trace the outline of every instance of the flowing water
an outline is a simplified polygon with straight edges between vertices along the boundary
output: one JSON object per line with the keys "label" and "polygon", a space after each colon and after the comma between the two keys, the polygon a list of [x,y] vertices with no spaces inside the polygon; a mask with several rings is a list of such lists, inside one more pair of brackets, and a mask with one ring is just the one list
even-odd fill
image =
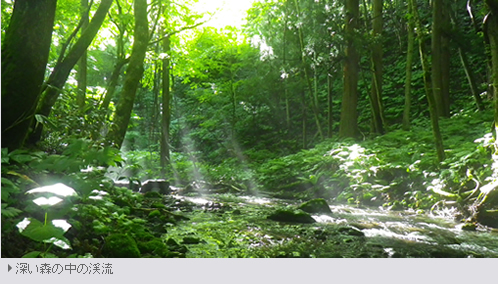
{"label": "flowing water", "polygon": [[[361,231],[361,246],[368,247],[373,247],[383,251],[384,255],[375,257],[498,257],[498,230],[485,227],[479,227],[474,231],[462,230],[462,224],[454,220],[454,211],[450,210],[433,212],[433,214],[419,214],[409,211],[391,211],[380,208],[361,208],[345,205],[329,205],[333,214],[319,215],[311,215],[318,222],[313,224],[288,224],[278,225],[294,228],[299,233],[299,226],[322,232],[332,232],[330,228],[349,228],[356,231]],[[268,242],[262,240],[253,242],[257,244],[281,244],[286,241],[301,237],[297,233],[286,238],[281,238],[280,242],[276,241],[269,228],[278,222],[264,220],[261,216],[279,206],[298,205],[298,201],[293,201],[270,198],[260,198],[252,196],[232,196],[212,194],[195,197],[176,196],[176,198],[190,202],[201,208],[207,208],[215,204],[221,204],[227,208],[218,221],[222,226],[226,219],[235,220],[242,218],[250,219],[248,216],[257,211],[261,213],[258,218],[262,221],[255,221],[254,227],[245,222],[244,226],[259,230],[261,239],[265,238],[273,240]],[[353,255],[349,257],[372,257],[368,255]],[[242,210],[242,216],[230,213]],[[246,230],[244,234],[246,238],[250,231]],[[340,253],[331,257],[341,257]],[[235,230],[242,234],[243,230]],[[350,240],[345,238],[345,242]]]}

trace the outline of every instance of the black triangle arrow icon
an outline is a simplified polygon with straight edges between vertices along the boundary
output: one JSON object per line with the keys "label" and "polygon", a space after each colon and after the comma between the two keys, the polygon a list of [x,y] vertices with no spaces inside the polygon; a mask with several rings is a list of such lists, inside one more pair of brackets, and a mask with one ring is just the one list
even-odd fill
{"label": "black triangle arrow icon", "polygon": [[8,267],[8,272],[10,272],[12,268],[9,264]]}

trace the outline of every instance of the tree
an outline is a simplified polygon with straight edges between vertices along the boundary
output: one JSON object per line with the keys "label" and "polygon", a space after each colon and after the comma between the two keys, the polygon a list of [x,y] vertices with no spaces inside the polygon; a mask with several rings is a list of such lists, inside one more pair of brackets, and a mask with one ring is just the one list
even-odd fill
{"label": "tree", "polygon": [[[410,0],[413,11],[414,20],[416,25],[418,43],[419,45],[419,50],[420,58],[422,65],[425,91],[428,102],[431,124],[433,132],[435,143],[438,160],[441,163],[445,158],[444,148],[442,143],[442,139],[439,127],[439,115],[437,109],[437,103],[435,97],[435,92],[431,91],[430,80],[430,69],[427,56],[425,49],[425,31],[421,23],[418,12],[418,9],[415,3],[415,0]],[[435,56],[433,53],[433,59]],[[434,45],[434,41],[432,44]],[[440,93],[440,87],[439,90]]]}
{"label": "tree", "polygon": [[[85,102],[87,83],[87,52],[85,51],[81,57],[78,64],[77,82],[78,86],[77,100],[80,111],[83,111],[85,106]],[[81,30],[83,31],[87,28],[89,19],[88,14],[89,10],[88,0],[81,0],[81,5],[80,9],[81,13],[81,22],[82,20]]]}
{"label": "tree", "polygon": [[[62,53],[59,60],[45,84],[40,101],[37,107],[36,113],[43,116],[48,117],[51,111],[52,107],[55,103],[59,95],[60,91],[63,87],[71,71],[93,40],[101,26],[111,5],[114,0],[102,0],[90,23],[81,36],[73,46],[66,56]],[[43,124],[39,123],[33,125],[33,131],[29,137],[29,143],[33,145],[37,143],[40,139],[42,134]]]}
{"label": "tree", "polygon": [[412,1],[409,1],[408,6],[408,23],[407,27],[408,31],[408,41],[406,63],[405,91],[405,105],[403,113],[403,120],[402,124],[404,130],[409,130],[411,122],[410,114],[411,104],[411,95],[412,73],[413,57],[415,41],[414,28],[414,21]]}
{"label": "tree", "polygon": [[374,132],[380,134],[384,134],[384,123],[382,97],[382,91],[383,61],[382,37],[383,23],[382,12],[383,4],[383,0],[373,0],[373,7],[372,28],[374,40],[372,48],[372,65],[373,71],[371,93],[371,99],[373,123]]}
{"label": "tree", "polygon": [[113,123],[111,129],[106,138],[108,142],[114,145],[115,147],[120,148],[124,139],[128,126],[139,82],[142,77],[144,69],[144,61],[145,55],[149,41],[149,32],[148,27],[147,0],[135,0],[134,5],[135,24],[134,31],[134,41],[129,63],[126,70],[126,76],[124,80],[123,87],[119,100],[117,104]]}
{"label": "tree", "polygon": [[487,30],[486,30],[490,48],[492,59],[492,84],[494,91],[494,129],[496,137],[498,137],[498,0],[487,0],[486,2],[489,8],[490,13],[486,20]]}
{"label": "tree", "polygon": [[6,147],[12,150],[22,147],[34,117],[36,107],[39,100],[39,96],[44,77],[46,65],[48,60],[55,15],[57,0],[41,0],[37,1],[23,0],[16,0],[14,6],[12,17],[4,39],[1,52],[2,58],[2,73],[1,77],[2,93],[2,147]]}
{"label": "tree", "polygon": [[355,137],[358,135],[357,116],[358,90],[357,91],[359,63],[359,55],[356,49],[355,37],[359,14],[359,0],[346,0],[345,13],[345,25],[347,42],[346,55],[344,66],[344,87],[341,110],[339,136],[344,137]]}

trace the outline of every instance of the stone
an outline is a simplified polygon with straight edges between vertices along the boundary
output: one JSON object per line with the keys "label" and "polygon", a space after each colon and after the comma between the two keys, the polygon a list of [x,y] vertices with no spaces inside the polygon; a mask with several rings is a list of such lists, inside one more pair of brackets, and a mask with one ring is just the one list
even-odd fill
{"label": "stone", "polygon": [[271,214],[266,218],[275,221],[283,222],[302,223],[316,223],[315,219],[312,218],[310,214],[301,210],[285,209],[278,209],[273,213]]}
{"label": "stone", "polygon": [[139,192],[142,193],[153,192],[157,192],[163,194],[168,194],[171,192],[170,187],[170,185],[168,181],[161,179],[157,179],[159,180],[148,180],[142,183],[142,185]]}
{"label": "stone", "polygon": [[330,214],[332,213],[330,208],[325,199],[321,198],[316,198],[318,199],[313,199],[305,202],[298,206],[297,208],[309,213],[313,214],[314,213]]}

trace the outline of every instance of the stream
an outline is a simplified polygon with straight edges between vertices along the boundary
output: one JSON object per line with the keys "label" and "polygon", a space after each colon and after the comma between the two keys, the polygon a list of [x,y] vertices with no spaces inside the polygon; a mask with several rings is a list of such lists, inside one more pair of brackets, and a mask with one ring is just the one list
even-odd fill
{"label": "stream", "polygon": [[[264,218],[273,210],[287,206],[300,205],[298,201],[285,200],[265,197],[241,196],[226,194],[199,194],[195,196],[173,196],[179,203],[190,204],[193,210],[177,209],[191,219],[168,230],[168,235],[176,240],[187,244],[189,251],[187,257],[352,257],[385,257],[389,258],[404,257],[467,257],[498,257],[498,230],[485,227],[477,227],[475,231],[462,230],[462,224],[454,220],[454,213],[451,209],[424,214],[408,211],[391,211],[381,208],[358,207],[346,205],[329,205],[332,214],[311,215],[316,222],[312,224],[300,224],[271,221]],[[250,250],[251,254],[247,255],[243,253],[244,249]],[[197,241],[184,242],[187,235],[189,240],[193,239]]]}

